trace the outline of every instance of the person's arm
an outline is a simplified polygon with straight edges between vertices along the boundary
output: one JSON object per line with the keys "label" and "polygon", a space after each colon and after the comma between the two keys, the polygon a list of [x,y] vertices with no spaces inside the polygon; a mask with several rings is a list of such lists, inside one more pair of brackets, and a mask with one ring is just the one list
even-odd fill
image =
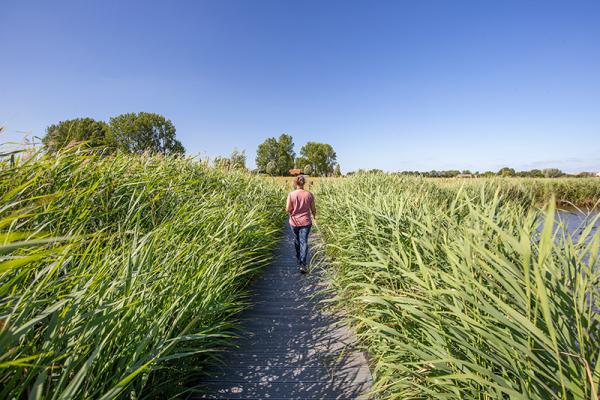
{"label": "person's arm", "polygon": [[313,215],[313,217],[316,217],[316,212],[317,214],[316,208],[314,194],[312,197],[311,207],[311,211]]}
{"label": "person's arm", "polygon": [[293,210],[292,209],[292,205],[290,197],[290,194],[288,194],[286,202],[286,210],[288,214],[291,214]]}

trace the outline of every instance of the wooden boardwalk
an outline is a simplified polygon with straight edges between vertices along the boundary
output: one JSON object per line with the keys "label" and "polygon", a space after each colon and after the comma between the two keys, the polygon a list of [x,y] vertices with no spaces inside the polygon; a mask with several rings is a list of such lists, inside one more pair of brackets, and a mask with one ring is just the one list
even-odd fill
{"label": "wooden boardwalk", "polygon": [[276,250],[274,260],[252,286],[251,307],[240,315],[242,321],[238,348],[231,350],[224,358],[226,365],[210,373],[209,377],[201,382],[205,394],[192,397],[198,399],[350,399],[362,398],[371,385],[371,377],[364,355],[353,348],[353,337],[336,316],[322,310],[319,303],[323,298],[321,291],[323,283],[319,267],[311,267],[310,274],[302,275],[297,270],[291,232],[286,224],[283,237]]}

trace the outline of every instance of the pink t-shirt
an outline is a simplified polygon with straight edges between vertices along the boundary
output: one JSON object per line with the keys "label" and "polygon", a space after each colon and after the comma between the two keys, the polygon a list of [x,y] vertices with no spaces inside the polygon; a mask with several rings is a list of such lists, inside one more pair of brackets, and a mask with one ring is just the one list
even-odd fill
{"label": "pink t-shirt", "polygon": [[309,191],[301,190],[296,190],[289,193],[287,201],[288,209],[290,217],[288,222],[292,226],[304,226],[311,225],[312,221],[311,216],[311,207],[314,202],[314,196]]}

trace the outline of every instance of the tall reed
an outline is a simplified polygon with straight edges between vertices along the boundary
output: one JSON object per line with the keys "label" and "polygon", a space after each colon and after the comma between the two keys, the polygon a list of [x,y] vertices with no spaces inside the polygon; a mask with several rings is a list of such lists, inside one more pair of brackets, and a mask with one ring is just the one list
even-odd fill
{"label": "tall reed", "polygon": [[193,373],[199,373],[219,356],[218,349],[230,341],[235,314],[243,305],[245,288],[254,273],[268,262],[283,218],[280,205],[283,195],[280,188],[243,173],[221,172],[189,159],[147,156],[102,156],[74,151],[2,165],[0,169],[0,362],[0,398],[95,399],[163,397],[184,390],[186,378]]}
{"label": "tall reed", "polygon": [[446,189],[431,180],[375,175],[322,182],[318,188],[319,224],[335,267],[333,277],[338,306],[342,308],[370,354],[375,381],[374,390],[381,398],[416,399],[462,398],[467,399],[597,399],[600,380],[600,291],[599,232],[594,232],[590,223],[575,240],[565,229],[557,229],[553,202],[542,211],[531,206],[537,201],[534,197],[515,201],[489,182],[478,187]]}
{"label": "tall reed", "polygon": [[546,204],[552,196],[559,206],[573,206],[585,208],[600,207],[600,179],[596,178],[521,178],[497,177],[495,178],[461,179],[451,178],[435,178],[431,180],[443,187],[448,188],[479,191],[482,187],[500,191],[503,197],[521,202],[526,201],[532,201],[540,206]]}

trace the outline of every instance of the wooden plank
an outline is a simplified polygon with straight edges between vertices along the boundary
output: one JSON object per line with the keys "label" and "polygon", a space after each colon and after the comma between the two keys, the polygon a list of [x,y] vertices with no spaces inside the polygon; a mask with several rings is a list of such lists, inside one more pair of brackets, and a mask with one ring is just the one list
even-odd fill
{"label": "wooden plank", "polygon": [[249,307],[238,316],[240,323],[239,338],[236,342],[236,347],[223,354],[224,366],[212,369],[203,381],[198,383],[201,392],[190,396],[195,399],[229,398],[234,399],[300,399],[341,399],[362,398],[371,386],[371,377],[365,357],[354,347],[355,340],[346,328],[340,324],[340,317],[324,311],[319,301],[327,297],[322,293],[323,279],[318,268],[313,268],[308,275],[301,275],[297,270],[291,233],[287,225],[284,230],[284,236],[275,252],[273,261],[253,283],[251,293],[248,299]]}

